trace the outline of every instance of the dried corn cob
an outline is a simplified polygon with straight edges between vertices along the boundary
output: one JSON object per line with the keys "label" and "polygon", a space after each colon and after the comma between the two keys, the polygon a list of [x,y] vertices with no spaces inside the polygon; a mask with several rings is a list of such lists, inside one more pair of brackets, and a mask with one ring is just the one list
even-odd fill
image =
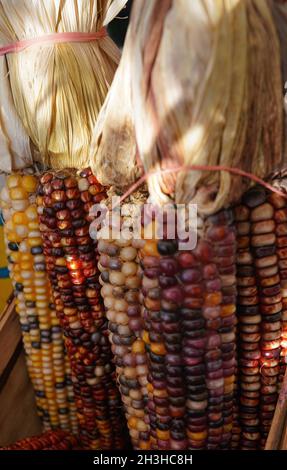
{"label": "dried corn cob", "polygon": [[[225,448],[229,447],[258,448],[263,445],[275,397],[273,378],[268,385],[263,381],[261,372],[269,375],[278,373],[276,363],[265,358],[279,353],[269,339],[279,334],[271,332],[271,316],[280,306],[280,301],[271,302],[273,283],[278,283],[273,263],[265,269],[260,260],[269,257],[268,251],[272,233],[252,234],[250,229],[238,236],[239,251],[238,262],[240,283],[238,336],[240,349],[236,352],[236,286],[235,239],[230,212],[215,213],[238,199],[252,182],[228,171],[216,172],[210,166],[227,165],[248,171],[264,178],[281,161],[282,133],[281,92],[274,85],[281,80],[278,39],[267,1],[254,0],[246,2],[235,2],[232,9],[230,2],[139,2],[133,12],[120,66],[96,127],[91,147],[91,164],[103,184],[115,185],[118,191],[135,182],[134,189],[145,179],[148,185],[150,199],[161,207],[166,203],[197,203],[201,215],[212,216],[203,222],[198,249],[204,245],[209,257],[195,250],[191,269],[200,281],[183,283],[180,275],[193,276],[177,265],[178,252],[174,252],[168,261],[157,249],[157,240],[147,240],[143,248],[143,301],[144,339],[149,359],[148,410],[152,448],[184,448],[187,443],[190,448]],[[188,35],[194,43],[194,54],[178,62],[179,51],[171,44],[170,25],[180,21],[182,25],[178,39],[183,43]],[[197,335],[202,352],[182,348],[179,355],[177,344],[169,346],[166,333],[173,333],[182,346],[188,334]],[[170,285],[161,286],[159,279],[163,274],[155,274],[162,262],[169,262],[173,269],[172,275],[167,275]],[[175,388],[180,428],[174,429],[169,406],[172,401]],[[230,86],[228,95],[219,79],[223,62],[228,66]],[[270,101],[265,101],[263,87],[253,86],[264,70],[266,77],[261,84],[269,82]],[[271,126],[259,118],[261,108],[269,107],[272,100],[275,113],[267,113]],[[175,73],[172,79],[177,91],[177,105],[170,98],[170,87],[163,83]],[[273,78],[269,77],[266,45],[270,49],[276,72]],[[188,403],[193,408],[184,416],[191,426],[190,435],[182,425],[182,414]],[[240,400],[240,411],[234,407],[235,374],[240,383],[236,391]],[[202,72],[189,75],[187,64],[191,60]],[[184,316],[180,316],[186,298],[191,299],[192,313],[184,311]],[[207,265],[213,265],[212,278],[204,280],[202,275]],[[146,175],[136,183],[139,159]],[[235,67],[234,54],[240,42],[241,37],[240,58]],[[183,374],[183,362],[188,359],[193,363]],[[202,332],[192,325],[203,318]],[[189,372],[191,376],[190,388],[182,379],[183,375],[189,379]],[[126,106],[117,106],[124,93]],[[264,45],[267,30],[273,38]],[[214,15],[218,18],[212,28],[209,21]],[[247,80],[238,80],[239,68]],[[219,92],[210,94],[210,82]],[[169,376],[179,386],[168,385]],[[143,71],[134,79],[134,71],[139,68]],[[181,8],[189,11],[186,15],[178,15]],[[210,106],[211,98],[217,100],[217,106]],[[201,101],[201,106],[189,106],[197,100]],[[251,63],[248,58],[250,54],[258,59]],[[175,361],[168,374],[169,360]],[[202,50],[199,35],[206,43]],[[259,265],[253,267],[253,255]],[[154,272],[154,277],[148,275],[150,267]],[[173,243],[168,238],[159,243]],[[180,63],[182,73],[176,73]],[[168,347],[176,353],[168,354]],[[180,53],[185,54],[185,49],[180,47]],[[200,403],[193,397],[198,394]],[[241,368],[235,366],[238,359]],[[234,106],[235,97],[239,106]]]}
{"label": "dried corn cob", "polygon": [[48,280],[35,202],[35,192],[37,184],[37,178],[29,174],[23,175],[15,174],[8,177],[1,195],[3,211],[6,220],[5,231],[7,245],[8,265],[14,286],[16,298],[16,309],[19,314],[27,360],[29,372],[35,391],[38,412],[44,424],[44,430],[59,427],[77,433],[77,421],[72,409],[73,397],[70,393],[69,402],[65,383],[69,379],[65,364],[65,354],[63,338],[51,299],[50,285]]}
{"label": "dried corn cob", "polygon": [[[274,216],[274,209],[267,201],[266,191],[262,189],[256,191],[260,196],[260,203],[257,199],[256,207],[252,203],[251,218],[251,243],[253,254],[255,261],[257,282],[259,295],[259,308],[262,315],[260,350],[261,355],[260,362],[260,370],[261,374],[260,383],[260,430],[261,434],[260,445],[263,450],[269,432],[278,396],[278,379],[280,352],[282,299],[278,269],[278,258],[276,252],[276,240]],[[272,379],[266,379],[266,369],[272,370]],[[257,383],[255,383],[252,387],[254,391]],[[251,195],[250,201],[255,202]]]}
{"label": "dried corn cob", "polygon": [[274,193],[267,198],[273,207],[275,212],[274,214],[276,237],[276,242],[279,272],[281,289],[282,303],[281,332],[281,354],[279,382],[279,389],[285,373],[287,350],[287,273],[287,203],[286,199]]}
{"label": "dried corn cob", "polygon": [[[250,209],[246,205],[238,207],[235,213],[237,222],[238,244],[239,249],[237,257],[238,269],[237,275],[238,291],[239,335],[240,392],[239,396],[240,402],[240,420],[242,428],[242,432],[240,444],[241,449],[258,449],[260,437],[259,402],[259,395],[258,384],[260,384],[260,330],[260,326],[262,319],[258,305],[258,291],[256,279],[256,275],[253,256],[251,252],[250,237],[251,233],[250,214]],[[256,390],[253,390],[254,382]]]}
{"label": "dried corn cob", "polygon": [[[171,440],[170,423],[174,418],[173,404],[170,402],[168,390],[170,383],[177,380],[181,386],[181,373],[179,378],[173,374],[168,372],[166,364],[166,355],[171,354],[168,347],[166,348],[164,340],[164,335],[168,335],[169,339],[169,333],[177,333],[177,321],[172,332],[169,327],[174,318],[174,312],[170,311],[164,312],[161,311],[161,296],[162,290],[160,284],[160,276],[161,270],[159,253],[156,239],[145,241],[145,243],[141,252],[143,272],[142,290],[144,311],[142,312],[144,323],[143,339],[145,343],[148,357],[148,412],[151,440],[151,445],[153,449],[167,449],[171,448]],[[173,260],[170,264],[170,269],[174,269]],[[177,345],[176,343],[172,346],[176,349]],[[183,416],[178,414],[179,420]],[[177,397],[180,402],[182,397]],[[179,425],[182,424],[180,420]]]}
{"label": "dried corn cob", "polygon": [[76,437],[62,430],[56,430],[54,431],[48,431],[43,434],[39,436],[30,437],[19,441],[9,446],[4,447],[0,448],[0,450],[75,450],[80,449],[80,445]]}
{"label": "dried corn cob", "polygon": [[152,447],[160,449],[212,449],[228,447],[230,443],[233,417],[235,350],[234,344],[235,338],[235,237],[231,224],[232,220],[230,212],[226,211],[209,218],[200,226],[200,238],[194,251],[178,251],[176,240],[146,240],[142,250],[144,313],[145,331],[143,337],[145,341],[149,359],[149,401],[148,405]]}
{"label": "dried corn cob", "polygon": [[[239,206],[235,211],[235,215],[238,247],[237,248],[237,288],[238,292],[237,307],[237,317],[239,322],[237,331],[238,339],[238,358],[239,363],[238,388],[239,415],[240,421],[233,431],[233,438],[238,445],[248,449],[248,445],[256,447],[258,443],[258,439],[246,443],[242,434],[250,424],[259,425],[259,416],[256,403],[252,406],[248,400],[254,398],[252,392],[243,389],[244,386],[254,379],[259,380],[259,367],[252,367],[253,350],[259,350],[259,341],[254,341],[253,333],[258,331],[258,324],[261,320],[261,316],[258,313],[258,309],[254,304],[257,300],[257,290],[255,272],[253,265],[254,261],[251,254],[249,241],[250,229],[249,214],[250,212],[247,206]],[[236,436],[235,440],[234,432]]]}
{"label": "dried corn cob", "polygon": [[77,176],[71,172],[47,173],[41,177],[37,201],[38,211],[41,223],[40,227],[44,243],[44,248],[57,314],[65,335],[65,342],[70,360],[77,411],[80,425],[80,438],[85,448],[104,449],[121,448],[124,440],[119,397],[114,381],[114,371],[108,339],[107,326],[103,306],[100,299],[100,286],[98,282],[97,257],[97,245],[89,236],[89,205],[99,201],[103,190],[89,170],[84,170]]}
{"label": "dried corn cob", "polygon": [[[198,290],[194,280],[190,288],[189,305],[182,301],[184,291],[177,280],[179,276],[184,284],[186,278],[182,276],[182,266],[186,267],[186,263],[190,263],[189,254],[182,254],[182,258],[178,261],[174,256],[177,251],[177,242],[173,240],[160,240],[146,240],[142,251],[144,311],[145,330],[144,337],[149,359],[149,401],[148,405],[152,442],[152,447],[156,449],[185,449],[189,446],[199,447],[207,436],[205,411],[207,406],[207,390],[202,380],[204,369],[204,362],[202,346],[205,342],[205,332],[201,332],[204,324],[200,311],[192,310],[197,308],[201,299],[197,299]],[[147,283],[150,275],[151,267],[155,272],[152,289]],[[195,343],[199,351],[194,359],[190,353]],[[196,324],[198,331],[191,330],[190,326]],[[191,255],[192,267],[196,263]],[[194,402],[192,397],[194,392],[197,395]],[[197,276],[196,269],[192,275]],[[185,417],[188,424],[186,428]],[[191,274],[189,269],[186,274]]]}
{"label": "dried corn cob", "polygon": [[[143,327],[139,299],[141,280],[139,270],[138,249],[141,245],[141,241],[128,237],[114,230],[112,239],[108,239],[100,234],[98,247],[100,255],[99,266],[101,273],[100,281],[103,287],[101,291],[106,309],[106,314],[109,321],[109,335],[115,359],[117,375],[123,403],[124,403],[130,436],[135,449],[149,449],[149,426],[145,420],[146,416],[145,410],[147,394],[147,369],[144,343],[141,337]],[[126,234],[132,219],[132,214],[126,214],[121,220],[121,229],[125,225]]]}
{"label": "dried corn cob", "polygon": [[[96,177],[92,173],[89,168],[77,173],[77,178],[78,186],[81,196],[82,201],[84,202],[85,220],[89,223],[94,220],[94,218],[90,211],[95,204],[99,204],[102,200],[106,198],[106,193],[103,187],[99,183]],[[120,395],[117,388],[114,384],[110,387],[109,396],[109,413],[110,425],[116,434],[119,433],[120,436],[126,428],[126,425],[124,421],[120,424],[120,419],[123,414],[120,401]],[[95,244],[96,261],[97,275],[101,274],[98,269],[99,251],[98,249],[97,236],[94,240]],[[122,436],[117,441],[116,445],[120,448],[129,440]],[[112,366],[112,370],[114,370],[114,364],[112,360],[112,356],[110,356],[109,362]],[[101,300],[100,304],[102,309],[104,309],[102,298],[99,294]],[[84,267],[89,268],[88,262],[85,266],[83,262]],[[114,381],[114,372],[113,374],[113,383]],[[100,290],[100,282],[98,286]],[[108,333],[107,329],[105,333]],[[105,345],[106,343],[106,337],[105,339]],[[98,278],[99,282],[100,278]],[[88,291],[87,294],[89,296]]]}
{"label": "dried corn cob", "polygon": [[242,434],[241,449],[253,449],[264,448],[270,427],[278,396],[279,367],[281,348],[281,331],[282,297],[280,282],[278,257],[276,251],[276,227],[274,219],[274,207],[270,202],[275,203],[275,198],[271,197],[269,202],[265,189],[256,187],[245,194],[242,205],[236,208],[235,212],[238,223],[237,230],[240,234],[238,238],[238,244],[239,250],[237,260],[239,264],[238,273],[239,307],[240,332],[239,359],[242,375],[240,385],[240,391]]}

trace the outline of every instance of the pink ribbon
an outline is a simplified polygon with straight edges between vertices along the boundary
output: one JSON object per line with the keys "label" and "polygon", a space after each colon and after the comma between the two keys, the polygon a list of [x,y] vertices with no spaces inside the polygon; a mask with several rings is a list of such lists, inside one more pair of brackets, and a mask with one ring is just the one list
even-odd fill
{"label": "pink ribbon", "polygon": [[90,42],[98,40],[107,36],[107,32],[105,26],[102,29],[96,32],[85,33],[83,32],[70,32],[56,33],[44,35],[39,37],[22,40],[0,47],[0,56],[12,53],[17,53],[35,45],[51,45],[65,43],[77,43]]}
{"label": "pink ribbon", "polygon": [[287,193],[284,192],[274,187],[260,178],[253,174],[247,172],[238,168],[230,167],[222,165],[214,165],[210,166],[206,165],[185,165],[177,167],[167,169],[157,170],[152,170],[146,173],[142,176],[121,196],[120,201],[121,203],[124,200],[139,188],[149,177],[154,176],[159,176],[163,174],[176,173],[183,171],[204,171],[219,172],[223,171],[232,174],[244,177],[253,181],[264,187],[274,193],[279,195],[284,198],[287,198]]}

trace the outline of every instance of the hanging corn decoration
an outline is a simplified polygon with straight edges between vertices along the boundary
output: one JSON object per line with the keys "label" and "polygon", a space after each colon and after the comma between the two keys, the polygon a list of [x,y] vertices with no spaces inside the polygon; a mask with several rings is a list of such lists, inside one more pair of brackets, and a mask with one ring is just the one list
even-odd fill
{"label": "hanging corn decoration", "polygon": [[[242,203],[234,209],[235,225],[231,210],[226,210],[202,220],[199,231],[200,239],[195,250],[190,252],[179,252],[176,240],[160,240],[132,241],[139,249],[143,276],[141,285],[143,306],[140,336],[144,342],[148,359],[147,405],[144,420],[148,425],[149,444],[152,449],[214,449],[239,448],[243,450],[263,449],[269,432],[276,404],[281,379],[285,369],[286,334],[284,329],[285,267],[286,200],[257,186],[244,195]],[[115,305],[123,306],[122,299],[117,305],[117,295],[122,294],[123,256],[120,251],[128,242],[110,239],[99,242],[102,290],[109,319],[112,343],[118,345],[119,330],[124,338],[129,333],[123,322],[128,319],[114,314]],[[126,354],[129,364],[134,364],[128,350],[123,348],[124,341],[118,348],[114,347],[124,402],[127,382],[121,379],[123,361],[116,357]],[[128,408],[127,418],[134,413],[133,406]],[[138,329],[141,324],[136,320]]]}
{"label": "hanging corn decoration", "polygon": [[[141,276],[138,256],[141,240],[134,239],[133,232],[129,230],[133,220],[133,212],[127,213],[123,214],[118,227],[109,226],[108,232],[112,236],[107,238],[99,232],[98,237],[99,241],[98,248],[100,254],[99,267],[101,273],[100,280],[102,286],[101,292],[106,310],[106,315],[109,321],[108,329],[116,366],[117,377],[124,406],[130,435],[134,449],[150,449],[149,436],[149,424],[146,420],[147,378],[148,372],[144,342],[142,338],[143,324],[141,315],[140,296]],[[130,201],[125,201],[135,208],[141,209],[140,201],[146,196],[139,194],[132,196]]]}
{"label": "hanging corn decoration", "polygon": [[[157,207],[163,208],[167,204],[196,204],[201,222],[198,232],[198,247],[185,255],[190,258],[191,266],[180,265],[182,253],[174,246],[172,238],[148,239],[141,249],[143,276],[141,291],[143,328],[142,336],[148,357],[148,404],[146,410],[151,449],[224,449],[229,448],[256,449],[263,448],[273,414],[282,370],[279,363],[285,343],[281,331],[281,312],[284,305],[285,287],[284,261],[278,268],[277,260],[285,257],[284,239],[276,241],[273,204],[263,191],[245,197],[240,210],[235,209],[237,236],[232,218],[232,208],[252,184],[250,180],[241,176],[246,171],[264,179],[282,163],[283,145],[282,81],[280,58],[280,45],[269,2],[265,0],[219,0],[215,2],[172,0],[165,2],[139,0],[134,6],[120,64],[94,130],[90,153],[90,165],[102,184],[114,186],[117,192],[130,194],[146,180],[149,192],[149,200]],[[184,46],[187,40],[192,46],[192,55]],[[221,79],[223,68],[227,72],[224,86]],[[240,171],[218,171],[228,166]],[[171,252],[160,251],[165,244]],[[265,219],[260,219],[262,209]]]}
{"label": "hanging corn decoration", "polygon": [[35,392],[38,413],[42,420],[45,429],[53,429],[57,427],[77,433],[77,422],[73,402],[73,396],[67,389],[70,375],[65,362],[65,353],[63,337],[52,301],[49,281],[47,276],[46,267],[35,201],[35,192],[38,179],[30,174],[14,174],[7,177],[6,184],[1,193],[1,203],[5,220],[5,235],[7,247],[8,265],[16,297],[16,307],[20,320],[29,373]]}
{"label": "hanging corn decoration", "polygon": [[43,450],[80,450],[80,445],[77,438],[73,436],[62,430],[56,430],[54,431],[48,431],[43,434],[39,436],[30,437],[25,439],[20,440],[13,444],[2,448],[0,450],[34,450],[38,451]]}
{"label": "hanging corn decoration", "polygon": [[122,448],[125,438],[123,434],[123,424],[119,396],[114,380],[114,370],[108,338],[107,323],[100,295],[99,273],[97,267],[97,244],[89,237],[89,207],[102,199],[103,189],[89,170],[83,170],[77,177],[73,172],[45,173],[40,179],[40,185],[38,189],[37,204],[46,262],[52,288],[56,311],[65,335],[65,343],[70,361],[77,412],[80,428],[80,440],[86,448],[97,449],[105,449]]}

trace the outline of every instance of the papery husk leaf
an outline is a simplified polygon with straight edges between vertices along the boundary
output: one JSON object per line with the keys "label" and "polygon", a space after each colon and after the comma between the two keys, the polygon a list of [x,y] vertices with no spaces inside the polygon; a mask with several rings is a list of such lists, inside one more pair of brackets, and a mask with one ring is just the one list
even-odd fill
{"label": "papery husk leaf", "polygon": [[[112,127],[110,123],[110,113],[102,114],[100,135],[95,132],[94,141],[100,136],[100,146],[93,148],[92,159],[99,161],[94,165],[99,173],[101,165],[106,183],[104,165],[113,173],[113,183],[117,173],[123,175],[123,168],[119,167],[117,142],[121,141],[121,149],[131,149],[128,155],[120,157],[120,165],[126,166],[129,160],[135,162],[134,143],[128,142],[123,143],[123,139],[133,138],[133,132],[124,135],[124,122],[128,121],[134,125],[138,152],[145,172],[149,174],[154,170],[195,165],[218,165],[238,168],[264,178],[282,161],[282,123],[283,107],[279,41],[267,0],[196,0],[189,2],[182,0],[167,0],[163,2],[138,0],[134,5],[131,21],[123,53],[121,70],[129,68],[129,76],[117,81],[117,94],[124,97],[129,94],[131,98],[128,105],[119,106],[113,88],[109,100],[109,110],[113,108],[114,99],[116,109]],[[199,211],[204,214],[209,214],[233,203],[252,182],[227,172],[189,171],[183,168],[182,172],[149,176],[148,181],[152,199],[163,204],[169,197],[179,203],[199,202]],[[113,139],[113,145],[107,154],[101,151],[107,148],[108,139]],[[129,176],[125,182],[120,176],[118,185],[131,183]]]}
{"label": "papery husk leaf", "polygon": [[[0,172],[10,173],[13,170],[17,170],[31,165],[33,161],[29,138],[21,122],[14,106],[10,85],[9,73],[5,56],[1,56],[0,59]],[[9,29],[1,28],[0,33],[0,41],[3,34],[10,34]],[[0,4],[0,15],[2,8]]]}
{"label": "papery husk leaf", "polygon": [[[87,167],[88,155],[93,129],[120,59],[120,52],[109,36],[92,42],[82,43],[69,43],[43,46],[37,45],[15,54],[7,54],[7,61],[11,88],[15,107],[28,136],[36,150],[40,153],[43,164],[57,169],[71,167],[80,168]],[[68,0],[0,0],[0,32],[1,46],[15,41],[60,32],[93,32],[101,30],[125,5],[126,0]]]}
{"label": "papery husk leaf", "polygon": [[[96,126],[94,130],[90,151],[91,160],[90,165],[101,184],[108,186],[115,186],[121,188],[127,186],[136,179],[138,172],[136,161],[136,145],[134,125],[132,118],[131,89],[130,85],[131,79],[131,63],[123,57],[114,78],[112,86],[99,115]],[[97,154],[97,158],[92,157]]]}
{"label": "papery husk leaf", "polygon": [[283,148],[283,157],[282,161],[279,166],[275,170],[281,171],[286,169],[287,165],[287,2],[284,0],[269,0],[269,5],[271,9],[277,31],[280,41],[281,58],[282,82],[284,98],[284,107],[285,111],[284,116],[284,125]]}

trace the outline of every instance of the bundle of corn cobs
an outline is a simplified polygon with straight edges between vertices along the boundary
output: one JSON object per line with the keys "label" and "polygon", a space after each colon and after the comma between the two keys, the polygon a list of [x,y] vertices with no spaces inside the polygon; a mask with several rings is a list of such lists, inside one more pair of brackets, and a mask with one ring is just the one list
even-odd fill
{"label": "bundle of corn cobs", "polygon": [[[46,429],[62,428],[75,433],[79,430],[81,441],[85,447],[106,449],[122,447],[124,440],[119,395],[114,378],[114,371],[106,329],[106,322],[98,291],[97,262],[95,247],[89,236],[89,223],[86,219],[90,206],[101,197],[101,188],[88,170],[79,181],[69,174],[63,175],[51,173],[39,177],[39,168],[48,167],[56,168],[85,167],[93,128],[120,58],[120,52],[106,32],[106,26],[125,4],[127,0],[76,0],[71,2],[0,0],[0,153],[0,170],[11,173],[1,194],[1,205],[6,223],[5,230],[10,273],[14,285],[17,308],[19,314],[29,372],[35,391],[38,412]],[[33,44],[23,50],[2,55],[2,47],[16,43],[28,44],[31,39]],[[58,41],[65,33],[85,36],[92,35],[92,40],[76,42]],[[40,186],[36,202],[38,181]]]}
{"label": "bundle of corn cobs", "polygon": [[[284,164],[282,75],[280,55],[284,56],[284,42],[279,39],[286,25],[278,6],[267,0],[170,0],[136,0],[120,65],[97,121],[89,147],[91,168],[78,172],[47,172],[41,176],[37,199],[41,237],[56,311],[62,328],[71,365],[81,440],[85,447],[100,448],[121,447],[123,443],[117,390],[114,385],[115,372],[133,446],[137,449],[263,449],[269,431],[285,367],[286,347],[287,198],[253,185],[251,179],[218,168],[232,167],[264,179]],[[68,126],[64,129],[70,138],[58,140],[57,118],[40,145],[27,121],[22,123],[29,134],[31,148],[38,147],[44,162],[57,167],[60,160],[74,167],[80,152],[79,168],[84,165],[92,125],[89,118],[85,135],[79,142]],[[95,219],[89,210],[104,199],[109,209],[113,204],[113,196],[124,196],[100,229],[97,223],[89,233],[89,224]],[[143,173],[146,186],[133,185]],[[27,110],[21,105],[18,111],[22,119]],[[62,160],[62,144],[67,147]]]}
{"label": "bundle of corn cobs", "polygon": [[[246,193],[253,180],[227,171],[208,171],[208,167],[232,167],[265,179],[284,162],[282,74],[280,54],[285,55],[278,33],[286,26],[278,7],[267,1],[186,1],[146,2],[140,0],[135,3],[120,65],[98,120],[91,149],[91,167],[101,183],[110,186],[108,205],[113,195],[125,195],[117,234],[112,222],[98,233],[102,289],[117,368],[117,372],[131,436],[135,447],[145,449],[259,449],[264,447],[272,419],[285,366],[286,328],[285,299],[285,218],[287,199],[257,187]],[[176,211],[176,204],[197,204],[197,215],[193,218],[185,211],[184,228],[196,224],[196,248],[186,245],[188,231],[179,230],[178,213],[173,217],[174,235],[170,230],[172,223],[170,206]],[[141,237],[133,232],[133,209],[137,206],[141,214]],[[133,184],[141,174],[145,174],[146,189]],[[144,218],[144,203],[152,203],[148,218]],[[243,203],[233,208],[243,195]],[[280,15],[281,24],[272,18]],[[160,219],[162,223],[160,236],[158,230]]]}

